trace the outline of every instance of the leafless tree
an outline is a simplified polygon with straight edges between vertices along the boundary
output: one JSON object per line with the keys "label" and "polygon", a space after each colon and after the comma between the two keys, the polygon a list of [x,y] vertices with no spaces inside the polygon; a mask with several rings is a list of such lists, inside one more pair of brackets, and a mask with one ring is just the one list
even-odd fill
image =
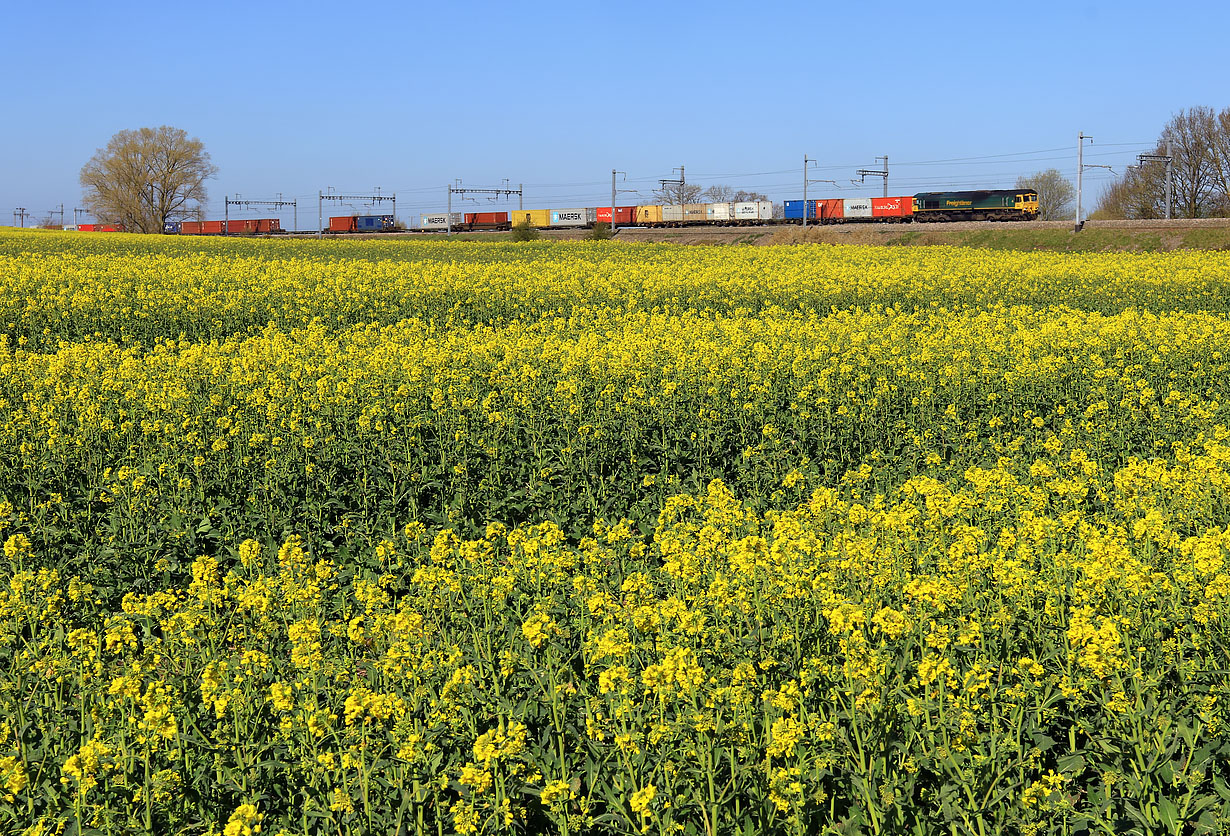
{"label": "leafless tree", "polygon": [[1173,152],[1174,192],[1175,214],[1180,217],[1195,218],[1209,216],[1220,201],[1216,195],[1214,137],[1218,120],[1214,109],[1206,107],[1193,107],[1174,116],[1164,129],[1158,144],[1157,153],[1164,153],[1168,140]]}
{"label": "leafless tree", "polygon": [[1014,186],[1018,189],[1032,189],[1038,193],[1039,216],[1041,220],[1053,220],[1074,217],[1073,204],[1075,190],[1071,182],[1058,169],[1052,168],[1031,175],[1019,177]]}
{"label": "leafless tree", "polygon": [[662,204],[671,205],[680,205],[698,202],[702,192],[701,186],[689,183],[668,183],[653,192],[655,199]]}
{"label": "leafless tree", "polygon": [[731,202],[747,202],[768,200],[767,196],[757,192],[742,190],[735,190],[730,185],[716,184],[705,189],[700,196],[708,202],[720,203]]}
{"label": "leafless tree", "polygon": [[218,173],[201,141],[188,136],[181,128],[162,127],[120,131],[82,167],[79,180],[84,189],[84,204],[99,221],[123,224],[128,230],[149,233],[162,233],[168,221],[194,218],[208,197],[204,182]]}

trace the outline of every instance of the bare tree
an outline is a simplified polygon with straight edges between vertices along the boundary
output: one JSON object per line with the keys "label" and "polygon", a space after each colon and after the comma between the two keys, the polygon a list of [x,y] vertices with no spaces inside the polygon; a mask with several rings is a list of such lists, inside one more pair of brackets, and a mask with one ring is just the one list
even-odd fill
{"label": "bare tree", "polygon": [[99,221],[123,224],[130,231],[162,233],[168,221],[194,218],[208,197],[204,182],[218,173],[201,141],[190,137],[180,128],[162,127],[120,131],[82,167],[79,180],[84,189],[84,204]]}
{"label": "bare tree", "polygon": [[1214,110],[1208,107],[1194,107],[1174,115],[1163,130],[1156,153],[1165,153],[1168,142],[1172,150],[1173,160],[1175,214],[1180,217],[1195,218],[1209,216],[1222,201],[1218,197],[1216,188],[1214,139],[1218,117]]}
{"label": "bare tree", "polygon": [[655,199],[662,204],[673,205],[679,205],[697,202],[702,193],[702,188],[698,185],[687,183],[668,182],[654,192]]}
{"label": "bare tree", "polygon": [[1213,126],[1211,138],[1213,161],[1213,172],[1212,176],[1216,190],[1220,198],[1219,214],[1230,214],[1230,106],[1217,113]]}
{"label": "bare tree", "polygon": [[720,203],[733,202],[744,202],[768,200],[767,196],[757,192],[742,190],[734,190],[731,186],[723,184],[717,184],[709,187],[702,192],[700,196],[708,202]]}
{"label": "bare tree", "polygon": [[1026,176],[1019,177],[1014,186],[1018,189],[1032,189],[1038,193],[1039,216],[1041,220],[1053,220],[1069,218],[1075,216],[1072,205],[1075,195],[1075,190],[1071,182],[1058,169],[1052,168]]}

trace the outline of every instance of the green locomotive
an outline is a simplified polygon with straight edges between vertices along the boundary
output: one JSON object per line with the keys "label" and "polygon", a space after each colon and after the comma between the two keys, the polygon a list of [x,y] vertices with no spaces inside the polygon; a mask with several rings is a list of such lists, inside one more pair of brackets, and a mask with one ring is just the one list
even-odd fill
{"label": "green locomotive", "polygon": [[915,222],[976,220],[981,221],[1003,221],[1032,220],[1037,218],[1039,210],[1037,192],[1032,190],[975,190],[963,191],[918,193],[914,196],[913,217]]}

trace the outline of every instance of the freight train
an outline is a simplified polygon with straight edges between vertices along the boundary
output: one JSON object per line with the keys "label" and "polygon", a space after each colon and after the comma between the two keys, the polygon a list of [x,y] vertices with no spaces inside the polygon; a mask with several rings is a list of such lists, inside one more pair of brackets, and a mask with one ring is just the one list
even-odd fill
{"label": "freight train", "polygon": [[[669,227],[703,225],[723,226],[780,223],[802,223],[805,210],[808,221],[817,224],[872,222],[1027,221],[1036,219],[1039,213],[1038,194],[1032,190],[976,190],[968,191],[930,192],[894,197],[785,200],[783,217],[775,218],[771,201],[756,201],[610,207],[586,207],[488,212],[422,214],[417,231],[430,232],[446,231],[507,230],[522,223],[537,228],[587,228],[599,223],[644,227]],[[202,235],[274,234],[283,232],[277,218],[221,221],[189,221],[167,224],[167,234]],[[331,234],[390,231],[397,228],[394,215],[354,215],[330,217],[327,229]],[[83,231],[99,230],[116,231],[115,226],[81,224],[77,228]]]}
{"label": "freight train", "polygon": [[766,201],[613,207],[593,207],[476,213],[453,213],[451,221],[446,213],[421,215],[419,230],[431,232],[444,230],[507,229],[523,223],[536,228],[592,227],[598,222],[647,227],[702,225],[732,225],[778,223],[802,223],[805,204],[807,220],[819,224],[866,222],[939,222],[969,220],[990,221],[1025,221],[1037,219],[1039,209],[1037,192],[1030,190],[975,190],[971,191],[929,192],[897,197],[800,200],[787,200],[784,204],[784,217],[774,219],[772,203]]}

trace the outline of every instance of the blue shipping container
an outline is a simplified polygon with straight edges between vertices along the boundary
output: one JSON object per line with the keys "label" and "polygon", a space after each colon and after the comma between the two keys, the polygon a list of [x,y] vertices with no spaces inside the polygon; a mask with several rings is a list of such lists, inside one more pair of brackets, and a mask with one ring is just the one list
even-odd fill
{"label": "blue shipping container", "polygon": [[[802,219],[803,215],[803,200],[786,200],[784,206],[784,217],[787,219]],[[817,201],[808,199],[807,204],[807,218],[812,219],[817,218],[816,211]]]}
{"label": "blue shipping container", "polygon": [[356,219],[356,228],[361,231],[367,231],[388,229],[393,227],[393,215],[378,215],[376,216],[358,216]]}

